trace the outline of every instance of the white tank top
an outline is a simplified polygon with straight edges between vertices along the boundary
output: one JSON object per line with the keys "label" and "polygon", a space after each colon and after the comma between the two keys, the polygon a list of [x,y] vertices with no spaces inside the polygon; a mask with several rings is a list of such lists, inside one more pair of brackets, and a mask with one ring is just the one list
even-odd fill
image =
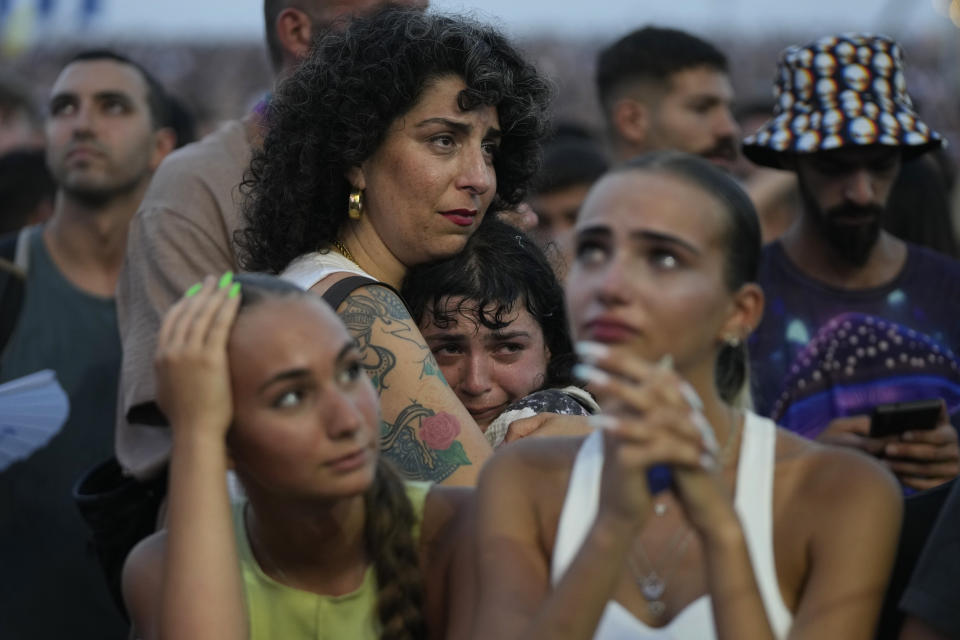
{"label": "white tank top", "polygon": [[314,252],[302,255],[294,259],[279,276],[305,290],[309,289],[329,275],[340,272],[345,272],[370,278],[375,279],[363,270],[356,264],[335,251],[331,251],[326,253]]}
{"label": "white tank top", "polygon": [[[776,427],[771,420],[746,412],[737,473],[735,507],[743,528],[750,558],[767,616],[776,637],[786,639],[794,617],[783,601],[775,569],[772,517]],[[551,579],[554,585],[560,580],[580,549],[596,517],[599,502],[603,459],[603,438],[601,430],[597,430],[584,441],[576,457],[559,522],[552,560]],[[633,615],[624,607],[612,599],[606,606],[594,636],[594,640],[716,640],[710,596],[704,595],[688,605],[663,628],[651,628]]]}

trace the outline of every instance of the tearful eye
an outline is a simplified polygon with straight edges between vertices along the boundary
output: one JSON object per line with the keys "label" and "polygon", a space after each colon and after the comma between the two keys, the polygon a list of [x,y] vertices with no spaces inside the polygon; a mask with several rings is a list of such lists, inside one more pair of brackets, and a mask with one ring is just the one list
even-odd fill
{"label": "tearful eye", "polygon": [[302,392],[298,391],[289,391],[280,395],[274,402],[274,406],[278,408],[291,408],[299,405],[302,399]]}
{"label": "tearful eye", "polygon": [[577,245],[576,252],[576,260],[583,264],[597,264],[602,262],[606,259],[607,253],[606,247],[595,242],[591,241],[582,241]]}
{"label": "tearful eye", "polygon": [[677,257],[668,252],[655,252],[652,257],[653,263],[660,268],[665,269],[675,269],[679,264]]}

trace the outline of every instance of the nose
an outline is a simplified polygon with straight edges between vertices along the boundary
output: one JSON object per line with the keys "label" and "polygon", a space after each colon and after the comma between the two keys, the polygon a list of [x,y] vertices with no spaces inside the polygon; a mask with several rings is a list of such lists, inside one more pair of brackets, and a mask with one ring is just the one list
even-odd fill
{"label": "nose", "polygon": [[458,389],[466,395],[478,397],[489,391],[492,387],[489,365],[485,354],[478,354],[469,356],[464,365],[466,369],[460,383]]}
{"label": "nose", "polygon": [[606,306],[615,306],[627,303],[630,289],[635,283],[631,281],[638,274],[628,274],[623,260],[618,259],[615,254],[596,275],[597,281],[593,284],[597,300]]}
{"label": "nose", "polygon": [[86,137],[92,135],[94,127],[94,117],[93,110],[87,105],[82,103],[77,106],[76,112],[71,120],[72,129],[74,137]]}
{"label": "nose", "polygon": [[726,138],[736,141],[740,139],[740,128],[731,111],[728,106],[723,106],[719,111],[718,115],[715,121],[714,134],[718,140]]}
{"label": "nose", "polygon": [[851,172],[844,183],[844,196],[850,202],[862,206],[866,206],[874,203],[875,193],[872,176],[868,170],[864,168],[858,168]]}
{"label": "nose", "polygon": [[338,389],[327,394],[326,402],[318,403],[318,419],[322,421],[328,436],[331,440],[348,439],[356,432],[362,428],[366,418],[357,405],[354,398],[344,391]]}
{"label": "nose", "polygon": [[473,195],[482,195],[496,187],[496,175],[492,162],[482,147],[479,145],[474,148],[465,149],[461,156],[461,165],[457,182],[459,188],[469,191]]}

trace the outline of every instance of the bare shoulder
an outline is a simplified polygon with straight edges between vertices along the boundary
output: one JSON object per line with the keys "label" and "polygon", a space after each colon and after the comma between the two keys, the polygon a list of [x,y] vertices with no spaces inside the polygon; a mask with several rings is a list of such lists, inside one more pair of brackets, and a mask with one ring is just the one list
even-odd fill
{"label": "bare shoulder", "polygon": [[162,530],[155,533],[138,543],[130,553],[124,564],[122,576],[122,589],[124,600],[133,625],[140,638],[148,639],[155,636],[162,583],[163,567],[166,555],[166,531]]}
{"label": "bare shoulder", "polygon": [[507,476],[509,479],[524,483],[520,486],[527,488],[543,485],[547,488],[555,488],[558,482],[565,486],[568,481],[574,460],[585,438],[565,437],[548,437],[546,438],[525,438],[499,448],[481,473],[481,477],[488,475]]}
{"label": "bare shoulder", "polygon": [[816,509],[818,513],[868,513],[879,508],[888,514],[899,513],[901,493],[898,483],[892,474],[876,460],[864,453],[851,449],[814,442],[778,427],[776,458],[777,479],[797,508]]}

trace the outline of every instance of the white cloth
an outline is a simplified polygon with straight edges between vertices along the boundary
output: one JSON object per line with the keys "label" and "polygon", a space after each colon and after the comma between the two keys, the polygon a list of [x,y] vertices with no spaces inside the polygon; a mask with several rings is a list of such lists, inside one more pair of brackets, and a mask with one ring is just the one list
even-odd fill
{"label": "white cloth", "polygon": [[[794,617],[783,601],[776,573],[773,543],[773,477],[775,453],[776,427],[772,421],[748,412],[745,419],[737,471],[735,507],[743,528],[753,569],[769,621],[777,638],[786,638]],[[559,522],[552,561],[551,578],[554,585],[560,580],[580,549],[596,517],[600,498],[601,474],[604,454],[602,430],[597,430],[587,437],[576,457]],[[685,639],[712,640],[716,639],[710,596],[705,594],[687,606],[662,628],[652,628],[636,618],[623,606],[612,600],[607,604],[593,640],[678,640]]]}
{"label": "white cloth", "polygon": [[328,276],[340,272],[344,272],[376,279],[364,271],[356,264],[335,251],[324,252],[314,252],[303,255],[293,260],[279,276],[305,290],[309,289]]}

